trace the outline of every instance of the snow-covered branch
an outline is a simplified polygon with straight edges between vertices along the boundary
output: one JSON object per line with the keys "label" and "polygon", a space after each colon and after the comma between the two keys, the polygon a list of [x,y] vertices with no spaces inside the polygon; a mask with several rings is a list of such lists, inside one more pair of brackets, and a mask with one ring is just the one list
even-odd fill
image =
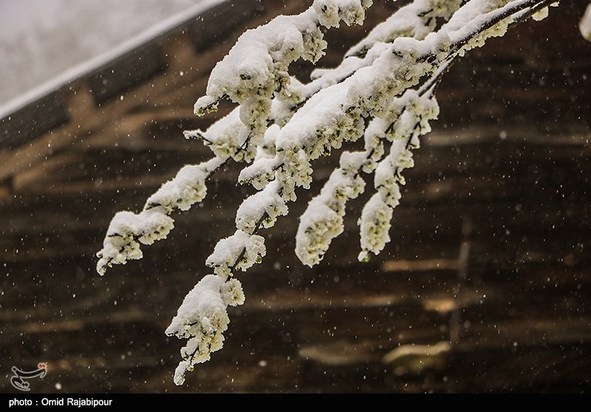
{"label": "snow-covered branch", "polygon": [[210,354],[222,348],[224,339],[223,332],[227,329],[229,322],[227,311],[227,306],[236,306],[244,303],[244,295],[241,284],[237,279],[231,279],[227,281],[217,275],[207,275],[187,294],[176,315],[166,330],[167,335],[188,339],[186,346],[181,349],[181,355],[183,359],[175,370],[174,383],[180,386],[184,381],[185,372],[193,370],[195,364],[204,362],[210,359]]}
{"label": "snow-covered branch", "polygon": [[[310,188],[314,161],[348,144],[353,149],[341,151],[339,164],[302,214],[296,236],[296,254],[304,265],[312,266],[320,262],[334,238],[343,232],[347,203],[372,186],[373,190],[359,217],[361,262],[380,253],[388,242],[393,212],[401,199],[400,186],[405,184],[403,170],[414,166],[412,150],[420,147],[420,137],[430,131],[430,122],[438,117],[439,109],[435,96],[436,86],[453,62],[470,50],[483,45],[489,38],[501,36],[513,25],[528,19],[540,20],[548,15],[548,7],[558,5],[553,0],[414,0],[399,8],[346,53],[341,64],[333,68],[316,69],[307,84],[289,74],[290,65],[301,58],[316,63],[327,47],[323,32],[340,24],[362,24],[371,0],[314,0],[312,6],[296,16],[280,16],[264,25],[244,33],[225,58],[216,65],[210,76],[205,96],[198,99],[194,108],[197,116],[215,110],[220,100],[228,98],[238,106],[205,130],[185,131],[185,138],[200,140],[212,150],[213,158],[198,165],[187,166],[149,198],[141,213],[120,212],[111,220],[96,269],[102,274],[111,266],[142,257],[141,246],[165,238],[173,227],[172,212],[186,210],[206,197],[206,183],[220,167],[231,160],[246,163],[239,173],[239,184],[252,184],[257,191],[242,202],[236,213],[234,233],[219,241],[205,263],[214,273],[204,277],[186,297],[166,333],[187,340],[174,381],[181,385],[187,372],[222,347],[223,335],[229,324],[227,306],[241,304],[244,300],[241,285],[233,276],[237,270],[245,271],[266,255],[264,239],[258,232],[274,225],[279,217],[288,214],[288,203],[297,200],[297,191]],[[591,24],[591,5],[579,25],[583,35],[589,37]],[[365,177],[373,177],[373,185],[367,184]],[[357,143],[363,137],[363,147]]]}
{"label": "snow-covered branch", "polygon": [[[206,181],[214,172],[231,158],[237,161],[251,161],[264,144],[264,137],[273,100],[277,101],[276,107],[286,105],[293,107],[302,99],[296,89],[290,90],[289,64],[300,58],[315,62],[322,56],[327,45],[321,28],[338,27],[342,20],[347,24],[361,24],[365,16],[365,10],[372,5],[372,0],[315,0],[312,6],[298,16],[280,16],[265,25],[245,32],[225,58],[216,65],[210,76],[206,95],[195,103],[195,112],[199,115],[215,110],[220,99],[227,97],[240,104],[235,110],[209,127],[207,131],[185,131],[185,138],[200,138],[215,153],[213,158],[198,165],[186,165],[176,177],[163,185],[147,202],[142,212],[137,215],[132,212],[119,213],[111,222],[102,248],[98,253],[97,271],[102,275],[115,264],[125,264],[128,260],[139,259],[143,256],[140,243],[147,245],[166,237],[173,227],[173,220],[169,215],[176,210],[186,211],[194,204],[203,200],[206,195]],[[156,228],[142,218],[149,215],[167,223],[165,228]],[[146,236],[153,229],[157,229],[157,235]]]}

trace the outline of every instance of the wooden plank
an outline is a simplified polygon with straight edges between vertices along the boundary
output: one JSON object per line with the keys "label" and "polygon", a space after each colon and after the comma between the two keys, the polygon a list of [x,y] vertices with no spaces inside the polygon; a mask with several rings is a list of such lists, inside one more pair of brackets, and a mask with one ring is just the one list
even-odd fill
{"label": "wooden plank", "polygon": [[55,170],[78,162],[78,157],[72,153],[65,153],[54,156],[15,175],[12,180],[14,189],[17,193],[21,191],[32,184],[38,184],[42,185],[53,178],[52,174]]}
{"label": "wooden plank", "polygon": [[70,118],[68,114],[68,109],[65,101],[63,92],[59,90],[52,92],[33,103],[18,110],[5,118],[0,119],[0,148],[10,150],[14,150],[25,145],[29,144],[39,136],[44,134],[53,129],[68,122]]}
{"label": "wooden plank", "polygon": [[[264,4],[257,0],[243,0],[239,1],[231,1],[222,3],[212,8],[206,12],[202,16],[189,26],[189,31],[193,40],[194,46],[197,51],[209,48],[213,44],[218,44],[223,39],[228,37],[227,33],[232,33],[232,30],[238,27],[242,28],[243,24],[250,22],[253,16],[259,15],[265,10]],[[224,26],[224,30],[219,29]]]}
{"label": "wooden plank", "polygon": [[[483,254],[490,247],[491,257],[498,253],[498,258],[509,257],[513,259],[535,261],[538,255],[548,248],[553,247],[566,258],[570,253],[571,244],[555,245],[552,239],[560,240],[566,237],[583,239],[591,226],[587,205],[572,204],[540,204],[538,196],[514,202],[464,204],[459,209],[456,203],[401,205],[395,210],[393,226],[391,233],[392,241],[380,259],[392,260],[392,252],[397,259],[421,266],[426,262],[445,263],[445,268],[452,268],[461,238],[461,216],[471,216],[474,220],[474,239],[479,242],[475,247]],[[3,207],[3,213],[11,213],[9,227],[12,235],[3,237],[3,244],[10,245],[26,235],[45,235],[82,229],[96,232],[97,237],[101,236],[115,212],[124,209],[139,210],[151,188],[147,192],[143,186],[131,187],[125,195],[116,201],[111,200],[111,191],[102,192],[101,187],[93,189],[96,195],[87,197],[82,203],[75,201],[78,191],[84,187],[72,182],[69,197],[65,191],[56,192],[51,203],[49,198],[22,197],[22,202],[14,202]],[[195,237],[188,228],[214,224],[221,233],[231,233],[236,208],[241,200],[222,195],[236,190],[232,183],[217,187],[218,192],[205,201],[204,207],[175,215],[177,229],[173,233],[182,233],[191,242],[195,241]],[[356,209],[349,210],[346,232],[334,241],[328,256],[335,258],[341,252],[343,261],[355,260],[358,249],[358,230],[355,224],[361,202]],[[297,217],[305,204],[294,205],[291,217],[283,218],[278,227],[261,233],[275,244],[285,244],[280,249],[289,251],[297,228]],[[55,207],[63,207],[64,204],[77,205],[73,210],[72,205],[58,218],[50,211]],[[447,257],[422,253],[417,255],[423,242],[425,251],[444,253],[457,250]],[[216,233],[198,234],[209,242],[216,242]],[[98,204],[102,205],[100,214],[91,210]],[[27,242],[32,251],[37,247],[35,243]],[[573,257],[582,255],[575,247]],[[285,257],[289,263],[292,259],[290,251]],[[548,255],[555,259],[560,257],[555,253]],[[116,182],[117,187],[121,187],[121,182]],[[155,185],[165,181],[159,179]],[[168,244],[169,240],[158,243]],[[528,242],[523,243],[524,236]]]}

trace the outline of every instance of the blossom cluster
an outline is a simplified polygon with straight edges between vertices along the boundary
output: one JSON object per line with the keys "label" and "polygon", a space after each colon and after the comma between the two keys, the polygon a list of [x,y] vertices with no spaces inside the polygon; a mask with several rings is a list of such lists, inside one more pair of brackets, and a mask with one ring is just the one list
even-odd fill
{"label": "blossom cluster", "polygon": [[403,170],[414,166],[412,151],[420,146],[419,137],[430,131],[429,121],[438,118],[439,108],[435,99],[429,92],[422,96],[410,89],[397,101],[399,117],[385,130],[385,137],[391,142],[389,154],[378,163],[374,173],[374,186],[377,191],[363,209],[359,220],[361,248],[359,260],[366,261],[369,257],[369,252],[378,255],[390,240],[389,233],[393,209],[398,206],[401,196],[400,186],[406,183],[403,174]]}
{"label": "blossom cluster", "polygon": [[176,177],[165,183],[153,194],[149,197],[142,212],[138,214],[129,211],[119,212],[112,219],[103,242],[103,247],[98,253],[97,272],[101,275],[105,274],[106,270],[116,264],[124,264],[128,261],[140,259],[144,256],[140,245],[150,245],[158,240],[165,239],[174,226],[174,221],[169,215],[176,209],[186,211],[194,204],[205,198],[207,190],[205,181],[209,176],[221,163],[220,158],[214,158],[199,165],[188,165],[184,167],[177,173]]}
{"label": "blossom cluster", "polygon": [[215,247],[213,253],[206,259],[206,266],[213,268],[215,274],[225,279],[232,274],[234,269],[245,271],[251,267],[256,263],[260,263],[261,259],[265,256],[266,250],[263,237],[259,235],[252,235],[238,229],[234,234],[226,238],[220,240]]}
{"label": "blossom cluster", "polygon": [[97,254],[99,259],[97,263],[97,270],[99,274],[104,275],[107,269],[111,267],[115,264],[123,264],[130,260],[142,259],[143,255],[139,244],[150,245],[155,241],[165,238],[174,226],[174,222],[172,218],[158,211],[152,211],[148,210],[137,214],[127,211],[118,212],[112,219],[103,243],[103,248]]}
{"label": "blossom cluster", "polygon": [[174,381],[176,385],[182,385],[185,379],[186,372],[192,370],[196,364],[205,362],[210,359],[210,354],[222,348],[224,339],[223,333],[227,330],[230,321],[227,312],[227,306],[243,305],[245,299],[241,284],[238,280],[234,278],[227,280],[215,275],[207,275],[201,279],[187,295],[165,332],[169,336],[175,336],[181,339],[187,339],[187,343],[181,350],[182,360],[175,370]]}
{"label": "blossom cluster", "polygon": [[296,238],[296,245],[295,252],[302,263],[312,266],[320,262],[328,249],[332,240],[343,232],[344,228],[345,205],[350,199],[354,199],[364,190],[365,182],[357,172],[358,165],[352,166],[358,158],[355,153],[345,152],[341,158],[341,166],[333,171],[327,182],[323,187],[319,195],[310,201],[306,210],[301,216]]}

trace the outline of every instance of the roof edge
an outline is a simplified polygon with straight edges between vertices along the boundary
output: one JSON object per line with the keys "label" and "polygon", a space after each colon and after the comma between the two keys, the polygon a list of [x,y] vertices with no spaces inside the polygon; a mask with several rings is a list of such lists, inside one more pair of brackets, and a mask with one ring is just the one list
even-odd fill
{"label": "roof edge", "polygon": [[175,30],[192,19],[208,12],[227,0],[208,0],[195,5],[155,25],[113,48],[91,59],[77,65],[44,82],[40,85],[28,91],[0,106],[0,120],[8,117],[29,105],[47,96],[79,78],[89,75],[105,66],[111,62],[152,41]]}

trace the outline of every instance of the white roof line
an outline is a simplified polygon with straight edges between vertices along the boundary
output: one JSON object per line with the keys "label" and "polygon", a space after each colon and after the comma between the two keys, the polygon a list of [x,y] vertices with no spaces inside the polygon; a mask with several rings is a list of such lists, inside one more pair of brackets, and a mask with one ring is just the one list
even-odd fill
{"label": "white roof line", "polygon": [[207,0],[199,3],[178,14],[171,17],[153,26],[139,34],[103,53],[97,56],[75,66],[63,72],[49,80],[11,100],[0,107],[0,119],[6,118],[24,107],[57,90],[71,82],[88,74],[95,70],[141,46],[198,15],[225,1],[226,0]]}

